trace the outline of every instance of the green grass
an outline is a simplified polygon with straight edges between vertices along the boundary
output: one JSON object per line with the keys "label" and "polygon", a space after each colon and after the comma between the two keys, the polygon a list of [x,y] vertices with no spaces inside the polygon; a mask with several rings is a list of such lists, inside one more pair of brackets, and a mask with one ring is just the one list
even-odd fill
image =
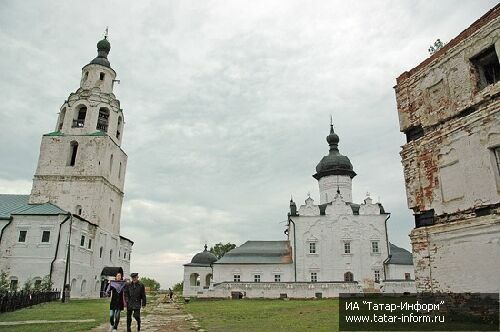
{"label": "green grass", "polygon": [[64,304],[59,301],[52,302],[34,306],[30,308],[26,308],[11,312],[0,314],[0,322],[11,321],[42,320],[66,320],[89,319],[95,319],[95,322],[81,323],[36,324],[9,326],[0,326],[1,331],[20,331],[24,332],[31,331],[37,332],[76,331],[87,331],[92,328],[108,321],[109,319],[109,299],[102,299],[80,300],[73,299],[68,303]]}
{"label": "green grass", "polygon": [[338,299],[308,300],[250,300],[216,300],[210,301],[194,300],[183,307],[199,321],[201,326],[209,331],[303,331],[307,330],[322,331],[338,331],[339,316]]}

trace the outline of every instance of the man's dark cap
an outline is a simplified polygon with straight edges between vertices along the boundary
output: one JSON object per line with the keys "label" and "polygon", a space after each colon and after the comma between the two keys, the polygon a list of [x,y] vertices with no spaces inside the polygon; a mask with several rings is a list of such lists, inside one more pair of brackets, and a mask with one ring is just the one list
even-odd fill
{"label": "man's dark cap", "polygon": [[138,276],[138,273],[131,273],[130,277],[131,276],[133,278]]}

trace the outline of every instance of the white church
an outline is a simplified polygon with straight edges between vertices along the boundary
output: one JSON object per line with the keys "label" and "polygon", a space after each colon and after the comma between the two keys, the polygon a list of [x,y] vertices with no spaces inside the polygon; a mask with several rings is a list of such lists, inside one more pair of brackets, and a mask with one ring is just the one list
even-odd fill
{"label": "white church", "polygon": [[71,297],[98,297],[107,277],[119,270],[129,273],[133,241],[120,235],[120,221],[127,156],[120,146],[123,138],[124,118],[120,103],[113,93],[116,75],[107,58],[111,48],[107,36],[97,44],[98,56],[83,67],[80,87],[66,99],[61,107],[54,131],[42,136],[38,165],[34,175],[31,195],[0,194],[0,271],[8,273],[12,290],[22,288],[27,279],[37,284],[46,276],[50,277],[54,288],[61,290],[65,284],[71,285]]}
{"label": "white church", "polygon": [[415,293],[414,271],[411,253],[390,243],[388,238],[387,223],[390,215],[380,203],[375,203],[369,196],[360,204],[352,203],[352,179],[356,176],[349,158],[340,154],[338,147],[339,139],[331,124],[330,133],[326,138],[330,148],[329,154],[320,161],[313,176],[318,181],[320,202],[316,204],[309,196],[299,210],[291,199],[285,238],[281,241],[249,241],[227,253],[219,260],[206,249],[193,257],[190,263],[184,265],[183,297],[216,298],[240,297],[255,298],[307,298],[338,297],[340,293],[384,292]]}

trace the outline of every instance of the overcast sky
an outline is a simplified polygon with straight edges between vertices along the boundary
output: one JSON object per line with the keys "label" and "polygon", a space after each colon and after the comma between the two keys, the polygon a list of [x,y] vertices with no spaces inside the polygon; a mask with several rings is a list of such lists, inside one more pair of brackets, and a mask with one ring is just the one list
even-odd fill
{"label": "overcast sky", "polygon": [[230,242],[241,244],[247,240],[282,240],[290,194],[301,205],[309,192],[319,201],[317,181],[312,178],[316,165],[328,151],[329,114],[333,116],[336,131],[340,137],[339,151],[349,157],[358,175],[353,179],[353,200],[360,203],[367,192],[393,214],[388,224],[390,241],[410,249],[408,234],[414,222],[407,206],[399,152],[405,136],[400,132],[393,88],[396,76],[417,65],[428,56],[427,48],[438,38],[446,43],[495,5],[497,1],[290,1],[91,1],[1,1],[0,5],[0,143],[0,192],[29,194],[38,156],[41,135],[53,131],[60,107],[69,94],[79,87],[81,68],[96,56],[96,45],[108,25],[111,48],[109,59],[121,82],[114,91],[124,111],[126,121],[122,147],[129,156],[121,224],[122,235],[133,239],[132,270],[155,278],[166,288],[182,279],[182,266],[207,243]]}

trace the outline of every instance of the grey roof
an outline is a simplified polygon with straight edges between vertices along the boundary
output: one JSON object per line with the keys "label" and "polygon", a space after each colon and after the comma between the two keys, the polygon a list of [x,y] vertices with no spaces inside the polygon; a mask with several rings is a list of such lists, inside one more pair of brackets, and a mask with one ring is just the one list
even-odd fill
{"label": "grey roof", "polygon": [[289,241],[247,241],[246,243],[228,252],[214,264],[287,264],[292,262],[291,257],[291,250]]}
{"label": "grey roof", "polygon": [[217,257],[212,253],[207,250],[207,245],[206,246],[205,244],[204,251],[197,253],[192,259],[190,263],[184,265],[187,266],[211,266],[216,260],[217,262]]}
{"label": "grey roof", "polygon": [[390,256],[388,262],[387,260],[387,264],[406,265],[413,265],[413,261],[412,254],[407,250],[403,248],[401,248],[391,243],[390,244]]}
{"label": "grey roof", "polygon": [[67,212],[54,205],[50,203],[38,204],[29,204],[29,195],[0,194],[0,219],[7,219],[11,217],[11,215],[52,215],[63,214]]}

